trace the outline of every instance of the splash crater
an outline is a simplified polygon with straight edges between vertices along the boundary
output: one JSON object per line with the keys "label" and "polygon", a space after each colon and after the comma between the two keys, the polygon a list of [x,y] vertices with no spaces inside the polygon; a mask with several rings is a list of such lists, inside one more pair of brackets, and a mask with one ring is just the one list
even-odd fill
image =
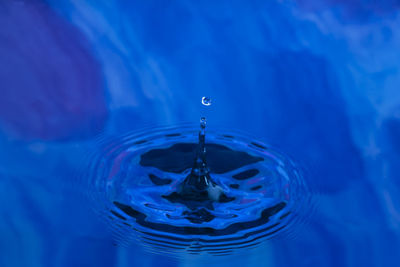
{"label": "splash crater", "polygon": [[288,230],[301,218],[308,203],[308,190],[298,169],[288,157],[262,143],[241,135],[212,132],[207,132],[207,141],[200,147],[201,133],[196,126],[186,126],[162,128],[128,134],[116,138],[103,140],[98,151],[94,152],[82,176],[92,205],[99,215],[107,221],[115,233],[117,241],[121,244],[140,243],[146,248],[154,252],[178,254],[186,253],[195,254],[229,255],[237,251],[252,248]]}

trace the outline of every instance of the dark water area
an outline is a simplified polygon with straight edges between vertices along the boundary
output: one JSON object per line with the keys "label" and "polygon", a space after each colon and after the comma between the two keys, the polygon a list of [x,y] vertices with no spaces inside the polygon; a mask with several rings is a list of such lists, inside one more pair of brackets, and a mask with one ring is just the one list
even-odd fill
{"label": "dark water area", "polygon": [[[400,261],[400,93],[398,86],[400,79],[400,28],[399,5],[396,1],[338,0],[309,1],[112,1],[16,0],[0,2],[0,212],[0,266],[348,266],[397,266]],[[180,126],[182,122],[196,124],[201,116],[207,117],[207,163],[216,189],[189,201],[178,187],[189,174],[197,148],[197,129]],[[206,108],[199,100],[204,96],[211,96],[213,104]]]}

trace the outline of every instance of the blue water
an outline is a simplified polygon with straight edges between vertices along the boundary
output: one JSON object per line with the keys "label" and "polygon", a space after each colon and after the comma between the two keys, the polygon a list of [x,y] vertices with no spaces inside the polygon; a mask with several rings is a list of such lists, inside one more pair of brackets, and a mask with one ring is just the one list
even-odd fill
{"label": "blue water", "polygon": [[[0,266],[301,266],[397,266],[400,261],[400,200],[399,196],[400,128],[400,93],[398,86],[400,79],[400,30],[399,4],[395,1],[344,0],[238,1],[121,1],[12,0],[0,2],[0,200]],[[242,254],[220,257],[207,255],[172,258],[167,255],[148,253],[139,242],[126,246],[117,244],[108,224],[94,212],[76,180],[99,139],[110,138],[148,127],[198,121],[202,115],[207,117],[209,129],[225,129],[243,132],[284,152],[301,167],[304,178],[314,195],[315,205],[305,227],[286,238],[271,239],[261,246]],[[202,96],[212,96],[213,105],[205,110],[200,101]]]}
{"label": "blue water", "polygon": [[[115,241],[118,246],[129,246],[134,243],[140,243],[147,251],[177,258],[182,258],[192,254],[198,257],[202,255],[231,256],[265,245],[267,240],[279,237],[286,238],[301,230],[311,216],[314,205],[313,196],[302,176],[300,170],[288,157],[257,141],[229,133],[206,131],[205,120],[201,119],[201,135],[198,127],[183,126],[163,128],[131,133],[102,141],[83,166],[77,182],[78,190],[87,194],[88,201],[100,219],[104,220],[115,234]],[[197,139],[201,140],[201,145],[197,145]]]}

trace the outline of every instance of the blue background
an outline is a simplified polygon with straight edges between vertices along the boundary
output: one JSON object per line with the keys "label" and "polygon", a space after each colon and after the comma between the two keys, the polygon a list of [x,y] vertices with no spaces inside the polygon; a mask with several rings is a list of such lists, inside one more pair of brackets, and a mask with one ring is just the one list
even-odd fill
{"label": "blue background", "polygon": [[[398,1],[345,0],[199,1],[177,0],[170,1],[40,0],[24,1],[0,1],[0,266],[215,266],[398,266],[400,259],[400,72],[400,18]],[[143,252],[140,245],[129,247],[114,246],[112,235],[104,223],[95,216],[72,181],[98,135],[114,135],[155,125],[169,125],[182,122],[196,122],[206,112],[209,127],[240,130],[277,147],[293,158],[305,171],[305,178],[315,194],[316,205],[307,226],[290,239],[271,241],[261,248],[242,255],[229,258],[204,257],[175,259]],[[207,111],[199,104],[203,94],[213,97],[213,105]]]}

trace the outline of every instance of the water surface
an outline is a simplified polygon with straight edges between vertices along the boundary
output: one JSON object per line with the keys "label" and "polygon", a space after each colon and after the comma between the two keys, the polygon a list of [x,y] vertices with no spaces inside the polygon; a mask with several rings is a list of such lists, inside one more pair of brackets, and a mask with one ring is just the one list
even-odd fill
{"label": "water surface", "polygon": [[[400,95],[398,90],[400,53],[398,4],[393,1],[251,1],[242,2],[230,1],[95,1],[34,0],[30,1],[3,1],[0,5],[0,78],[1,82],[0,113],[0,211],[1,217],[0,266],[318,266],[395,266],[399,261],[399,211]],[[304,179],[312,192],[316,192],[316,204],[306,226],[286,238],[274,238],[245,253],[219,257],[206,254],[172,258],[166,255],[147,253],[140,244],[122,245],[117,242],[108,222],[102,219],[79,189],[76,182],[83,164],[99,147],[99,139],[114,138],[142,128],[196,121],[203,115],[208,117],[208,129],[224,129],[225,138],[238,131],[279,149],[301,167]],[[213,96],[212,109],[205,111],[199,100],[203,96]],[[172,177],[159,177],[155,172],[154,183],[165,183]],[[232,191],[243,182],[239,177],[238,182],[229,186]]]}

